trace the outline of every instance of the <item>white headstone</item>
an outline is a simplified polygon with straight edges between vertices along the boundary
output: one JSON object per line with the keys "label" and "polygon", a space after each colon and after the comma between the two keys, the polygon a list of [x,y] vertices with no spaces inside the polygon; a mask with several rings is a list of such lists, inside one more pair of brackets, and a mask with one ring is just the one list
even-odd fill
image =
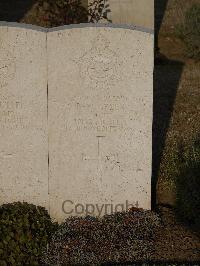
{"label": "white headstone", "polygon": [[[104,1],[105,5],[105,8],[103,9],[103,13],[105,13],[108,19],[113,23],[120,24],[124,24],[135,25],[145,27],[152,29],[154,29],[154,0],[106,0]],[[88,0],[88,5],[90,9],[94,10],[96,5],[96,4],[95,0]],[[106,19],[101,18],[98,22],[106,23]],[[90,16],[89,19],[91,18]]]}
{"label": "white headstone", "polygon": [[26,201],[33,204],[42,205],[48,208],[48,157],[47,114],[47,94],[46,33],[30,29],[15,26],[12,24],[1,24],[0,29],[0,181],[1,185],[0,190],[0,204],[15,201]]}
{"label": "white headstone", "polygon": [[152,107],[153,95],[153,33],[142,28],[126,28],[110,26],[87,24],[62,27],[50,30],[9,23],[0,26],[0,178],[1,184],[0,203],[23,201],[46,207],[50,212],[52,218],[61,221],[69,215],[100,215],[125,210],[129,207],[134,206],[149,209],[151,205]]}
{"label": "white headstone", "polygon": [[47,36],[48,58],[49,120],[49,160],[50,174],[49,178],[50,196],[50,210],[52,217],[62,220],[69,215],[88,214],[86,207],[92,215],[99,215],[101,209],[101,215],[112,212],[111,207],[115,211],[119,211],[126,207],[127,203],[144,208],[150,209],[151,203],[151,170],[152,148],[152,113],[153,91],[153,33],[137,29],[107,27],[98,25],[98,27],[87,26],[78,28],[61,28],[56,31],[50,31]]}

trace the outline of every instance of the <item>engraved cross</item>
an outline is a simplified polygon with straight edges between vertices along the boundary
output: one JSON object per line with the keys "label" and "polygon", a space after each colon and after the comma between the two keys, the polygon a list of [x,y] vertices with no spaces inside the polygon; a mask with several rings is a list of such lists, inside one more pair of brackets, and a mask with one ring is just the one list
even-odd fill
{"label": "engraved cross", "polygon": [[104,136],[96,136],[97,138],[97,157],[93,158],[91,158],[87,156],[83,153],[82,154],[82,159],[84,162],[84,160],[88,161],[92,160],[90,161],[98,161],[98,163],[100,163],[102,158],[101,158],[100,143],[100,139],[106,137]]}

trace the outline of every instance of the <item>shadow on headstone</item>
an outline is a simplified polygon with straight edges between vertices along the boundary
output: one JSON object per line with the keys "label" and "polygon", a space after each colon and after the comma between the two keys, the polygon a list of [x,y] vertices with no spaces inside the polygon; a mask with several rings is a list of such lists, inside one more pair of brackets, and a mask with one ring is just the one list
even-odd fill
{"label": "shadow on headstone", "polygon": [[159,64],[155,64],[154,73],[154,92],[153,121],[153,154],[152,177],[152,207],[154,210],[156,203],[156,187],[158,176],[159,169],[163,152],[165,146],[165,142],[167,133],[172,115],[175,100],[184,65],[182,62],[170,60],[166,58],[164,59]]}
{"label": "shadow on headstone", "polygon": [[27,12],[37,1],[38,0],[2,0],[4,1],[0,1],[0,21],[17,22],[19,22],[24,16]]}

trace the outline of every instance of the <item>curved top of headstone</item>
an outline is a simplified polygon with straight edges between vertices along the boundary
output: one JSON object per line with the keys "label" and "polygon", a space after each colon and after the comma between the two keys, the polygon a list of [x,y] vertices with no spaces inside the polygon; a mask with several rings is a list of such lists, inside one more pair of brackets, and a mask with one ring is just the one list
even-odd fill
{"label": "curved top of headstone", "polygon": [[128,29],[142,32],[147,33],[153,34],[154,32],[154,30],[147,28],[139,26],[134,25],[122,24],[115,24],[91,23],[87,23],[73,24],[55,27],[50,28],[46,28],[30,24],[21,23],[13,22],[0,21],[0,26],[13,27],[29,29],[38,31],[47,32],[61,31],[61,30],[77,28],[77,29],[84,28],[92,27],[97,28],[101,27],[104,28],[117,28]]}

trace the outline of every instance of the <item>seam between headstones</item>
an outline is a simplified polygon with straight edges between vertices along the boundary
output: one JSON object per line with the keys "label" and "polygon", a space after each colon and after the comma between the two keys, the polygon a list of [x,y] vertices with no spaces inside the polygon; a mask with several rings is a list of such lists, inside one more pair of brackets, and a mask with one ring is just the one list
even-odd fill
{"label": "seam between headstones", "polygon": [[50,173],[49,151],[49,99],[48,82],[48,55],[47,38],[47,30],[46,33],[46,47],[45,45],[46,51],[46,89],[47,105],[47,133],[48,131],[47,138],[47,155],[48,173],[47,171],[48,179],[48,202],[49,214],[50,212],[50,181],[49,183],[50,176],[49,171]]}

